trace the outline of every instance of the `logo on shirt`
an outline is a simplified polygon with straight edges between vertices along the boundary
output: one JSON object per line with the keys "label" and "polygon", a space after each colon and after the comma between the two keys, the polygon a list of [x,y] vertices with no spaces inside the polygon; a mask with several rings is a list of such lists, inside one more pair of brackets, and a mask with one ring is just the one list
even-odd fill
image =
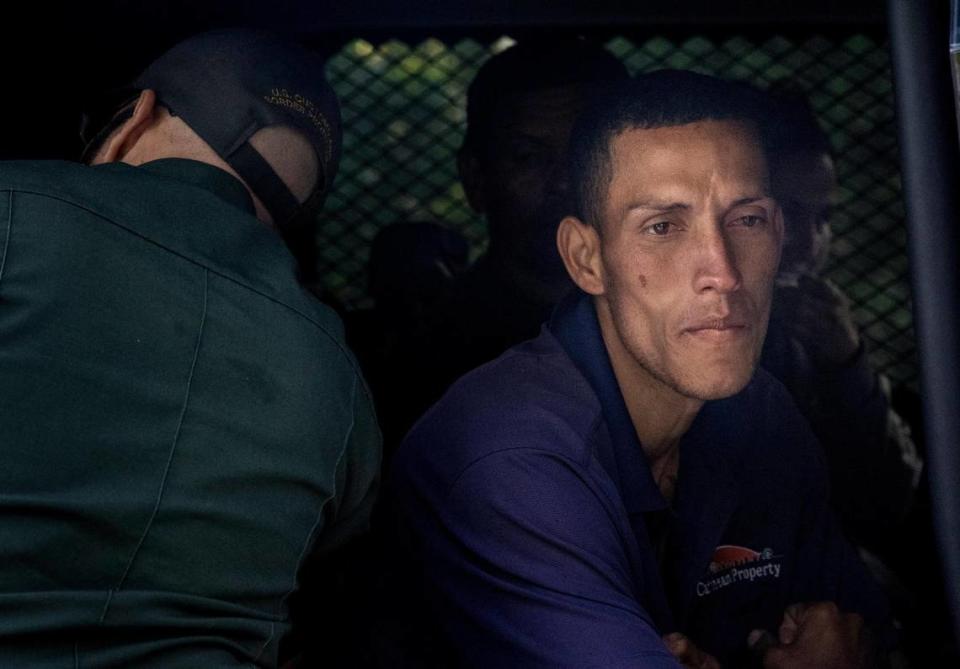
{"label": "logo on shirt", "polygon": [[778,579],[781,572],[780,556],[774,554],[770,547],[757,551],[746,547],[730,545],[720,545],[715,550],[708,568],[708,578],[697,583],[696,589],[698,596],[703,597],[735,584],[766,580]]}

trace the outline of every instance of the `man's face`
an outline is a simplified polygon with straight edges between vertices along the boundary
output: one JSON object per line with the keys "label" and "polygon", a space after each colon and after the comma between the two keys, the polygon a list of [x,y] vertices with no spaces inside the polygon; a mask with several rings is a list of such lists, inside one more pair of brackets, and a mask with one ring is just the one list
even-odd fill
{"label": "man's face", "polygon": [[812,151],[801,151],[777,157],[776,169],[772,170],[772,187],[783,210],[784,224],[784,243],[780,269],[781,274],[787,281],[794,280],[798,274],[818,274],[827,261],[831,239],[830,218],[836,191],[836,176],[833,162],[829,155]]}
{"label": "man's face", "polygon": [[565,153],[572,126],[583,104],[581,88],[575,86],[563,86],[507,96],[500,105],[492,126],[488,146],[481,148],[480,164],[483,178],[483,201],[493,243],[510,251],[506,254],[525,264],[528,268],[559,272],[565,278],[555,247],[555,235],[558,222],[568,211],[568,195],[563,174]]}
{"label": "man's face", "polygon": [[605,329],[605,342],[613,360],[626,360],[630,369],[657,386],[663,386],[686,397],[704,400],[730,396],[744,387],[752,375],[766,331],[773,283],[780,252],[782,225],[777,204],[769,195],[766,162],[750,125],[733,121],[704,121],[676,127],[626,130],[611,141],[612,173],[600,235],[602,292],[597,301],[599,318],[613,326]]}

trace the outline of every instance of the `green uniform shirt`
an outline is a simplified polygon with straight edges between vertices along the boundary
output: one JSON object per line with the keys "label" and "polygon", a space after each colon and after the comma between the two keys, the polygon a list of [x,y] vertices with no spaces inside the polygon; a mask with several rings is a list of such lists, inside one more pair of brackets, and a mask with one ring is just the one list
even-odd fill
{"label": "green uniform shirt", "polygon": [[255,219],[248,193],[236,179],[215,167],[187,160],[160,160],[137,168],[118,163],[95,167],[56,162],[0,163],[0,666],[164,667],[273,666],[288,620],[286,603],[306,555],[324,550],[366,526],[379,466],[380,438],[368,392],[344,343],[340,320],[297,285],[292,258],[277,235]]}

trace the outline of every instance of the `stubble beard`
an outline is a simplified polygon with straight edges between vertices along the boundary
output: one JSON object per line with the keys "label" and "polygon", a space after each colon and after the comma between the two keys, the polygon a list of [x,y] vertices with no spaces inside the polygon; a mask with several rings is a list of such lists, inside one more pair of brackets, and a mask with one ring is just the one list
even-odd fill
{"label": "stubble beard", "polygon": [[644,339],[639,332],[634,332],[628,320],[623,317],[624,310],[618,308],[617,299],[611,300],[608,306],[613,326],[621,345],[640,371],[656,383],[685,398],[700,401],[712,401],[732,396],[743,390],[753,377],[759,362],[768,319],[763,319],[762,324],[758,325],[763,331],[758,343],[754,347],[744,380],[732,390],[728,388],[713,390],[699,386],[711,384],[698,384],[695,379],[687,379],[668,370],[665,363],[655,360],[645,351],[640,342]]}

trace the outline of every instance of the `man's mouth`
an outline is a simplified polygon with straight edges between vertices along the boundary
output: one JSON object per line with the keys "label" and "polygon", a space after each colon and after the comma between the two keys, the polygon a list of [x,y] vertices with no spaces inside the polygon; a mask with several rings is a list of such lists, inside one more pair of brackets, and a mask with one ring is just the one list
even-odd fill
{"label": "man's mouth", "polygon": [[740,329],[746,328],[746,324],[742,322],[732,321],[728,319],[718,319],[697,324],[686,329],[691,331],[706,330],[717,330]]}
{"label": "man's mouth", "polygon": [[746,320],[727,316],[722,318],[709,318],[697,321],[683,328],[683,334],[690,334],[705,338],[721,340],[733,338],[746,333],[749,329],[749,325]]}

